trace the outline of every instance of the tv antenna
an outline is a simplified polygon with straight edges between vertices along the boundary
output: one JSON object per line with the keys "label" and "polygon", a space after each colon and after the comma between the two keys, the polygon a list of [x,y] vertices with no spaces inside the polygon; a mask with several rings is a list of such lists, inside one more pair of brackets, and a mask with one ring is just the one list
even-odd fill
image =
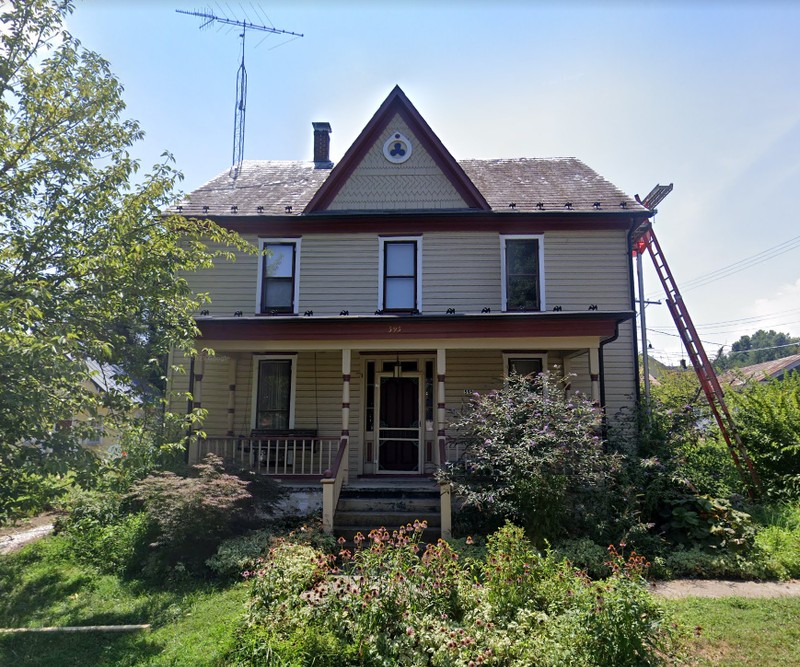
{"label": "tv antenna", "polygon": [[282,34],[297,37],[303,37],[303,34],[288,31],[261,24],[257,24],[247,20],[240,20],[216,15],[208,11],[187,11],[177,9],[177,13],[198,17],[204,20],[199,29],[204,29],[215,23],[222,25],[234,26],[241,29],[242,55],[241,62],[237,72],[236,87],[236,100],[234,118],[233,150],[232,163],[229,175],[235,181],[240,172],[244,155],[245,124],[247,89],[247,75],[245,65],[245,37],[247,29],[274,34]]}

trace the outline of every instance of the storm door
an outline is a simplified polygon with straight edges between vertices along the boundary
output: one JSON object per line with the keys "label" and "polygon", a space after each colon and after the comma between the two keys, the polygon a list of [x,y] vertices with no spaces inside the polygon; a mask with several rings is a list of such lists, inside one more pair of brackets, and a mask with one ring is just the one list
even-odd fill
{"label": "storm door", "polygon": [[422,457],[421,393],[422,375],[418,373],[409,374],[405,373],[399,377],[387,374],[378,374],[375,390],[379,420],[378,425],[377,472],[395,474],[417,474],[421,471]]}

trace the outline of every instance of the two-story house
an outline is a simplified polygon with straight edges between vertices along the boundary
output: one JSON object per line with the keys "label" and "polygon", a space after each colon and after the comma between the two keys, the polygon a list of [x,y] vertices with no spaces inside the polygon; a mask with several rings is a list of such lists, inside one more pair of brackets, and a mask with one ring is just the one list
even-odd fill
{"label": "two-story house", "polygon": [[[498,387],[509,372],[531,373],[545,369],[571,377],[569,391],[586,393],[611,416],[634,403],[638,389],[630,234],[650,213],[576,158],[455,160],[403,92],[396,86],[336,166],[329,161],[330,124],[314,123],[314,161],[245,161],[235,179],[226,171],[191,193],[181,206],[182,215],[209,218],[240,233],[263,251],[188,277],[194,291],[210,293],[211,301],[197,316],[201,346],[215,349],[215,356],[172,360],[185,365],[188,373],[172,375],[172,389],[193,392],[195,404],[207,409],[206,438],[193,446],[193,457],[213,450],[280,477],[312,479],[323,487],[324,525],[341,524],[340,490],[364,485],[392,491],[426,478],[443,460],[458,454],[448,442],[448,410],[459,408],[466,396]],[[445,502],[442,533],[449,531],[449,511]]]}

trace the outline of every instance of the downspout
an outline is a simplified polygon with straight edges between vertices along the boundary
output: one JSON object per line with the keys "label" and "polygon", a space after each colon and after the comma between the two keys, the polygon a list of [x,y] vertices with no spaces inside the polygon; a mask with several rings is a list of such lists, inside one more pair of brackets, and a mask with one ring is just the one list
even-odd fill
{"label": "downspout", "polygon": [[[633,244],[633,234],[638,225],[635,218],[631,218],[631,223],[627,235],[627,260],[629,272],[630,309],[636,314],[636,299],[634,287],[633,260],[632,262]],[[636,333],[635,315],[634,314],[633,329],[633,357],[635,373],[635,394],[636,404],[639,405],[641,400],[641,379],[639,369],[639,360],[638,337]],[[643,349],[646,349],[647,342],[643,340]],[[601,354],[601,370],[602,368],[602,352]]]}
{"label": "downspout", "polygon": [[603,349],[606,344],[611,343],[617,340],[619,336],[619,323],[615,323],[615,334],[607,339],[600,341],[598,353],[600,377],[601,378],[600,387],[600,399],[602,410],[602,434],[604,442],[608,443],[608,427],[607,412],[606,412],[604,358]]}

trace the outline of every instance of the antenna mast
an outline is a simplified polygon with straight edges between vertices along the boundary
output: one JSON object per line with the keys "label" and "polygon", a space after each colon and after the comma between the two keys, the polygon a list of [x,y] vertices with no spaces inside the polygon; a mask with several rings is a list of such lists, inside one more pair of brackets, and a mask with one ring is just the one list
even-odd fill
{"label": "antenna mast", "polygon": [[194,11],[176,10],[177,13],[194,16],[205,20],[199,29],[205,28],[216,22],[222,25],[234,26],[241,29],[239,36],[242,41],[242,56],[240,65],[237,72],[236,87],[236,100],[234,118],[233,151],[231,168],[229,174],[231,178],[235,180],[239,174],[244,156],[245,123],[247,90],[247,75],[245,65],[245,36],[248,29],[274,34],[283,34],[298,37],[304,37],[301,34],[260,24],[256,24],[246,20],[240,20],[216,15],[207,11]]}

